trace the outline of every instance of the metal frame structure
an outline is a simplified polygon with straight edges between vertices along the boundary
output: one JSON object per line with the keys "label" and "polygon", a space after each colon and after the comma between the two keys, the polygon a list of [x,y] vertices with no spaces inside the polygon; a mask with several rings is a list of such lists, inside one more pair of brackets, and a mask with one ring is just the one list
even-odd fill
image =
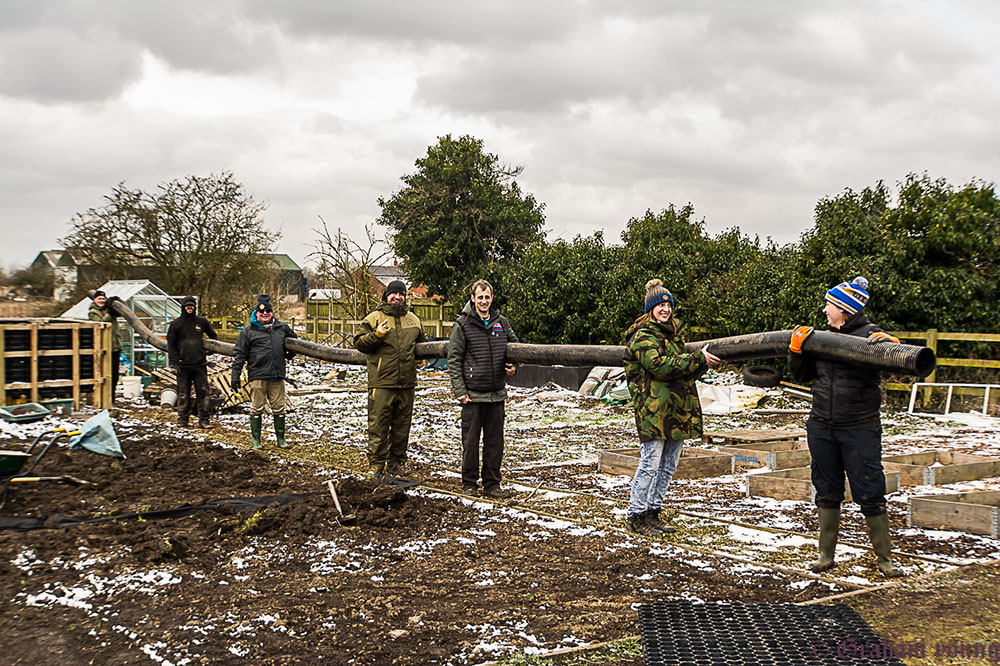
{"label": "metal frame structure", "polygon": [[983,406],[982,411],[984,415],[988,415],[988,409],[990,394],[991,390],[996,390],[1000,389],[1000,385],[996,384],[952,383],[916,382],[911,386],[911,393],[908,408],[908,413],[913,414],[917,393],[918,387],[925,387],[925,389],[942,388],[947,388],[948,390],[945,406],[943,414],[947,415],[950,411],[950,407],[955,388],[976,388],[984,390]]}

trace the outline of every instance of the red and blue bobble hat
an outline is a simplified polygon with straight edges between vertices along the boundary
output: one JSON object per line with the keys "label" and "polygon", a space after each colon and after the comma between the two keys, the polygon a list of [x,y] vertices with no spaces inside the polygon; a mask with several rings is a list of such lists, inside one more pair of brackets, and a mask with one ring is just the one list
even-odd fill
{"label": "red and blue bobble hat", "polygon": [[674,299],[672,295],[663,285],[662,280],[658,279],[653,279],[646,283],[646,293],[644,309],[644,313],[648,313],[657,305],[663,302],[669,302],[672,309],[674,306]]}
{"label": "red and blue bobble hat", "polygon": [[832,288],[826,292],[824,300],[833,304],[840,309],[851,315],[855,315],[863,309],[869,300],[869,281],[865,278],[860,276],[849,282],[844,282]]}

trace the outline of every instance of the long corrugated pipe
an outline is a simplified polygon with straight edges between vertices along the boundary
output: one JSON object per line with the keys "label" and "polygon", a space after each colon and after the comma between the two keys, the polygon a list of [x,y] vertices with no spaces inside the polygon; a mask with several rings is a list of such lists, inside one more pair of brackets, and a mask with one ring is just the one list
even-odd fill
{"label": "long corrugated pipe", "polygon": [[[924,377],[934,369],[936,362],[934,351],[926,347],[890,343],[868,344],[864,338],[825,331],[816,331],[803,342],[803,353],[827,359],[871,366],[885,371]],[[597,345],[554,345],[509,343],[506,356],[511,362],[541,365],[584,366],[621,366],[625,353],[625,346]],[[686,343],[686,351],[693,352],[707,347],[710,352],[729,362],[786,357],[792,330],[759,333]],[[365,364],[366,355],[354,349],[340,348],[296,338],[285,340],[285,348],[296,353],[326,361],[349,364]],[[152,346],[167,352],[167,342],[151,330],[121,300],[113,300],[110,307],[126,320],[139,335]],[[416,344],[416,358],[421,359],[446,358],[447,341]],[[203,342],[207,352],[233,356],[234,344],[207,339]],[[93,298],[93,290],[87,294]]]}

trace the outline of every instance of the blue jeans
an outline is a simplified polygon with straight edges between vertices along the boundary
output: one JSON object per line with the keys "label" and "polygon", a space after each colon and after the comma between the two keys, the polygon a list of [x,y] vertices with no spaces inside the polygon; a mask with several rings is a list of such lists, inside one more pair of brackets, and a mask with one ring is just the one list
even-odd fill
{"label": "blue jeans", "polygon": [[640,443],[640,458],[630,488],[630,498],[626,516],[631,517],[650,510],[659,510],[663,504],[663,498],[677,467],[683,444],[683,440],[653,440]]}

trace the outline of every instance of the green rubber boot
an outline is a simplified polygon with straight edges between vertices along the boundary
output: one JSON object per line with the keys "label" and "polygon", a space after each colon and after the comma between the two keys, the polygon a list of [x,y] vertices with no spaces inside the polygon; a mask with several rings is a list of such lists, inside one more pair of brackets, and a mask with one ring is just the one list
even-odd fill
{"label": "green rubber boot", "polygon": [[887,513],[872,517],[866,517],[871,542],[876,555],[879,569],[886,578],[896,578],[906,576],[902,570],[894,566],[891,560],[891,542],[889,534],[889,521]]}
{"label": "green rubber boot", "polygon": [[819,522],[819,559],[809,563],[808,567],[811,572],[818,573],[832,569],[835,565],[835,552],[839,535],[839,525],[841,510],[837,508],[818,508]]}
{"label": "green rubber boot", "polygon": [[257,450],[261,449],[261,441],[262,419],[262,415],[250,415],[250,424],[252,440],[252,449]]}
{"label": "green rubber boot", "polygon": [[278,448],[290,448],[285,439],[285,415],[274,416],[274,426]]}

